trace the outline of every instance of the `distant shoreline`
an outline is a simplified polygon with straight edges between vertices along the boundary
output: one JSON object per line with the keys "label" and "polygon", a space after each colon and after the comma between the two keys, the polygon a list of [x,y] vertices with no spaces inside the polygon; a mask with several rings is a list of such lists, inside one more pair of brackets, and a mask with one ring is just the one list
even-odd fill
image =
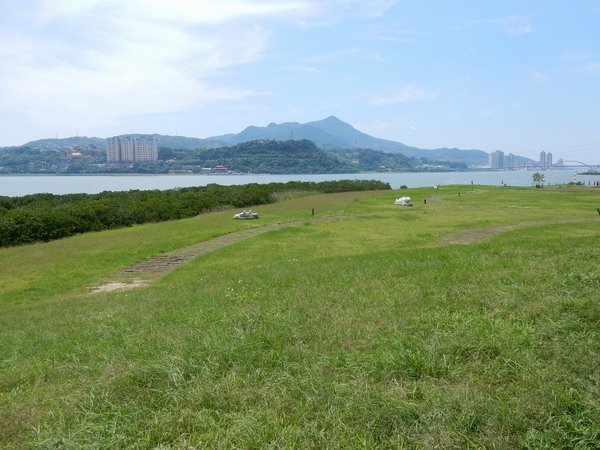
{"label": "distant shoreline", "polygon": [[[0,173],[0,177],[39,177],[43,176],[48,177],[97,177],[101,176],[120,177],[168,177],[197,176],[216,177],[229,176],[233,177],[240,176],[248,177],[255,176],[316,176],[339,175],[346,175],[349,177],[356,175],[369,175],[402,174],[467,173],[498,172],[507,173],[528,172],[532,173],[538,171],[533,169],[524,171],[522,170],[499,170],[480,168],[475,168],[466,170],[416,170],[394,171],[375,171],[371,172],[367,171],[341,173],[325,172],[303,173],[205,173],[201,172],[189,173],[144,173],[128,172],[116,173],[112,172],[100,173],[41,173],[37,172],[17,173]],[[600,175],[600,171],[589,171],[587,172],[578,172],[574,175],[592,176],[596,176]],[[554,169],[550,172],[560,172],[573,171],[572,167],[563,169]],[[543,173],[548,171],[540,170]]]}
{"label": "distant shoreline", "polygon": [[243,176],[247,177],[252,176],[288,176],[339,175],[347,175],[350,177],[354,175],[380,175],[384,174],[425,173],[458,173],[481,172],[481,170],[465,170],[413,171],[368,172],[330,173],[329,172],[315,173],[200,173],[125,173],[53,173],[8,173],[0,174],[0,177],[36,177],[40,176],[73,177],[89,176],[93,177],[100,176],[109,176],[120,177],[125,176],[130,177],[134,177],[138,176],[143,177],[154,176],[152,177],[189,176],[205,176],[210,177],[233,176]]}

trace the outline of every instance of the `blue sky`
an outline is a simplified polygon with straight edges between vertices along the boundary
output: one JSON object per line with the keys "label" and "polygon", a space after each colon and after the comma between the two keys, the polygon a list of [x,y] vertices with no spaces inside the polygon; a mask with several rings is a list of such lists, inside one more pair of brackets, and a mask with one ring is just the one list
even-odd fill
{"label": "blue sky", "polygon": [[424,148],[449,147],[501,150],[534,157],[542,150],[552,151],[556,157],[600,163],[600,0],[560,1],[516,1],[292,0],[286,1],[222,0],[3,0],[0,6],[0,145],[13,145],[44,137],[82,135],[103,137],[130,132],[172,134],[201,137],[240,131],[248,125],[315,120],[334,115],[369,134]]}

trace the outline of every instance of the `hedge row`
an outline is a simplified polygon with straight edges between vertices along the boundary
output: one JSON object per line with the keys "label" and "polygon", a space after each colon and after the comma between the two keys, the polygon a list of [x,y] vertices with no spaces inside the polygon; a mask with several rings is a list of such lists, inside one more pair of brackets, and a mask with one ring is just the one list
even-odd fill
{"label": "hedge row", "polygon": [[146,191],[106,192],[95,194],[69,194],[65,195],[37,194],[20,197],[0,197],[0,246],[8,246],[40,241],[48,241],[90,231],[98,231],[130,226],[137,224],[178,219],[190,217],[227,205],[239,207],[271,203],[275,201],[274,193],[290,191],[310,191],[326,193],[353,191],[390,189],[389,184],[373,180],[343,180],[316,183],[312,182],[298,182],[259,184],[251,184],[239,186],[223,186],[212,184],[202,187],[183,188],[163,191],[157,190]]}

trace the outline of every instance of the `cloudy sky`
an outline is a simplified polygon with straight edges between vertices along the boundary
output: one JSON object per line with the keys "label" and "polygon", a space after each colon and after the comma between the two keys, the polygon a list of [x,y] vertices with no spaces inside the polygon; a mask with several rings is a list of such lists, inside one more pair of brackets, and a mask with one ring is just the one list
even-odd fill
{"label": "cloudy sky", "polygon": [[532,156],[549,149],[557,157],[600,163],[600,0],[509,0],[499,1],[457,0],[53,0],[1,0],[0,5],[0,145],[18,145],[37,138],[82,135],[103,137],[130,132],[172,134],[201,137],[240,131],[247,126],[289,121],[305,122],[334,115],[369,134],[424,148],[451,147],[501,150]]}

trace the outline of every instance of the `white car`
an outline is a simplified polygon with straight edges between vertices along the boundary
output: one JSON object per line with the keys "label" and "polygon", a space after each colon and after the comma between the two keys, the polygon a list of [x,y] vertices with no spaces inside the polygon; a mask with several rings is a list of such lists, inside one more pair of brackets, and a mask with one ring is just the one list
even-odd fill
{"label": "white car", "polygon": [[253,210],[247,210],[249,211],[244,211],[240,213],[238,213],[234,215],[234,219],[258,219],[259,217],[258,213],[251,211]]}

